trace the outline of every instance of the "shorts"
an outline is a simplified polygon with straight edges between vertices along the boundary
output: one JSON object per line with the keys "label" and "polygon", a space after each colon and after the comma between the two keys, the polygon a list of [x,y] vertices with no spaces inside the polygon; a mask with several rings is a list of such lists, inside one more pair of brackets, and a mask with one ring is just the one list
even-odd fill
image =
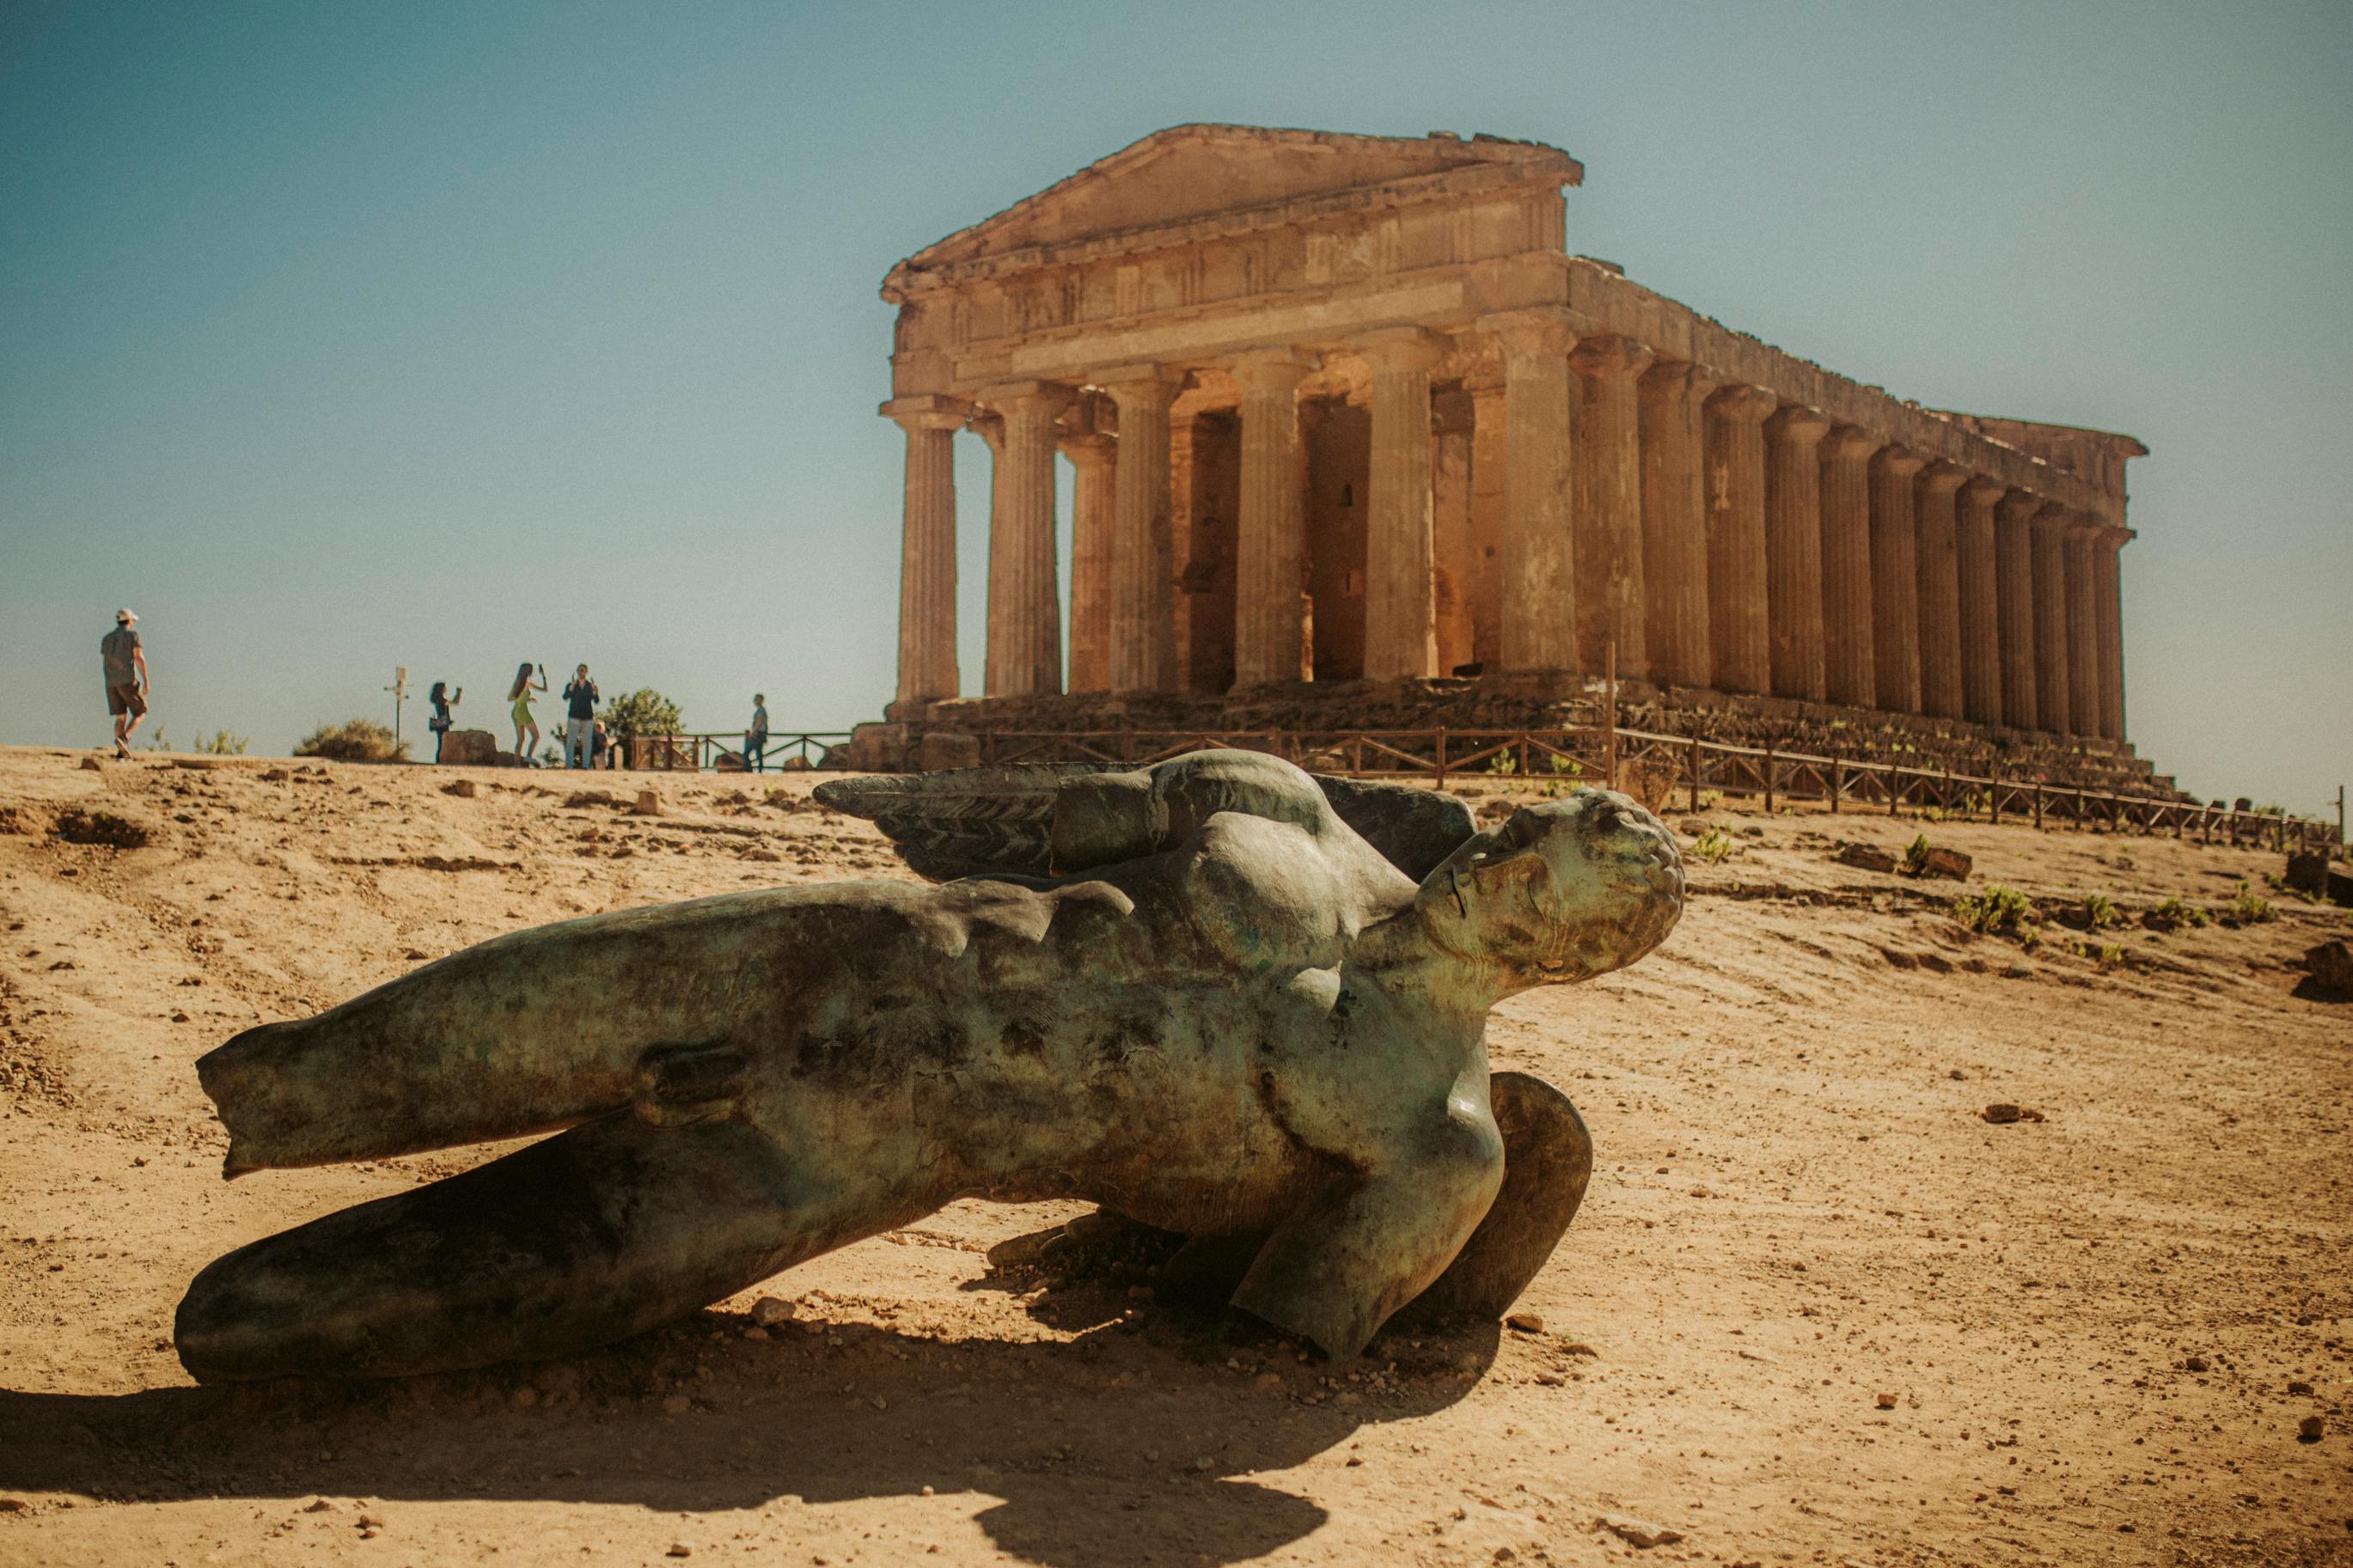
{"label": "shorts", "polygon": [[118,717],[127,715],[135,718],[143,716],[148,710],[148,705],[135,684],[111,685],[106,689],[110,715]]}

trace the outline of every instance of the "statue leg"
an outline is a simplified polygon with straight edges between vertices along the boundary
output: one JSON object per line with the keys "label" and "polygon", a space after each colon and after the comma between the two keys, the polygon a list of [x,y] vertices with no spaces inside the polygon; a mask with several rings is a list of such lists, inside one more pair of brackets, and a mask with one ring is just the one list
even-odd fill
{"label": "statue leg", "polygon": [[[1547,1260],[1581,1205],[1591,1170],[1592,1148],[1588,1131],[1568,1097],[1545,1080],[1514,1070],[1491,1075],[1490,1105],[1504,1142],[1504,1176],[1501,1190],[1470,1239],[1439,1279],[1399,1312],[1401,1320],[1419,1321],[1455,1314],[1500,1319]],[[1232,1297],[1266,1238],[1261,1234],[1194,1236],[1163,1267],[1158,1287],[1165,1297],[1221,1302]]]}
{"label": "statue leg", "polygon": [[327,1215],[222,1257],[198,1275],[177,1310],[176,1343],[185,1366],[206,1383],[289,1375],[361,1377],[401,1375],[578,1353],[684,1315],[802,1259],[900,1222],[887,1196],[847,1190],[821,1160],[795,1159],[761,1133],[733,1119],[663,1128],[623,1110],[454,1177]]}
{"label": "statue leg", "polygon": [[1541,1079],[1516,1071],[1498,1071],[1490,1076],[1490,1104],[1505,1142],[1504,1184],[1482,1223],[1448,1268],[1409,1309],[1416,1317],[1462,1314],[1492,1319],[1503,1316],[1551,1255],[1580,1206],[1593,1166],[1590,1134],[1569,1097]]}

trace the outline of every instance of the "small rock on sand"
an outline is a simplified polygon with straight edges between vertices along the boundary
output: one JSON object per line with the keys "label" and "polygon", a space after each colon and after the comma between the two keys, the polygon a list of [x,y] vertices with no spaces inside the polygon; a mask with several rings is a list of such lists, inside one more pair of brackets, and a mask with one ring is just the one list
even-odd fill
{"label": "small rock on sand", "polygon": [[470,779],[457,779],[444,784],[441,791],[446,795],[462,798],[477,798],[479,792],[477,782]]}
{"label": "small rock on sand", "polygon": [[2353,994],[2353,949],[2343,940],[2337,939],[2320,943],[2306,951],[2303,960],[2304,966],[2319,985],[2338,993]]}
{"label": "small rock on sand", "polygon": [[1617,1513],[1603,1513],[1597,1517],[1594,1528],[1606,1531],[1637,1547],[1644,1549],[1678,1542],[1683,1539],[1683,1533],[1673,1528]]}
{"label": "small rock on sand", "polygon": [[694,1552],[691,1544],[681,1542],[674,1542],[668,1547],[666,1555],[674,1558],[691,1557]]}
{"label": "small rock on sand", "polygon": [[103,767],[97,758],[86,757],[80,760],[80,770],[103,773]]}
{"label": "small rock on sand", "polygon": [[1545,1331],[1545,1320],[1537,1313],[1522,1311],[1510,1314],[1505,1321],[1507,1327],[1521,1332],[1530,1334],[1542,1334]]}
{"label": "small rock on sand", "polygon": [[2021,1107],[2013,1103],[1995,1103],[1987,1105],[1981,1113],[1982,1120],[1989,1123],[2000,1124],[2014,1123],[2023,1120],[2025,1113]]}
{"label": "small rock on sand", "polygon": [[2305,1416],[2299,1423],[2298,1433],[2299,1440],[2306,1442],[2316,1442],[2325,1435],[2326,1427],[2325,1418],[2317,1415]]}
{"label": "small rock on sand", "polygon": [[1843,847],[1835,858],[1838,863],[1858,868],[1883,873],[1893,873],[1896,868],[1896,858],[1892,853],[1873,846],[1862,844],[1850,844]]}
{"label": "small rock on sand", "polygon": [[663,805],[657,793],[649,788],[638,792],[630,809],[632,815],[641,816],[658,816],[663,815]]}
{"label": "small rock on sand", "polygon": [[1882,1410],[1891,1410],[1896,1408],[1900,1401],[1900,1395],[1892,1392],[1880,1392],[1875,1396],[1875,1407]]}
{"label": "small rock on sand", "polygon": [[772,1296],[764,1296],[754,1302],[749,1314],[754,1324],[763,1328],[771,1327],[794,1318],[797,1310],[797,1304]]}

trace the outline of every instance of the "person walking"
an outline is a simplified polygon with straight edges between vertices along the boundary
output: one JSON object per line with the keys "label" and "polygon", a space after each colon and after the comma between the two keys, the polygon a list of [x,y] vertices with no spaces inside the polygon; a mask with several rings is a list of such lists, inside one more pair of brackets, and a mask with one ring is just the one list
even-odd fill
{"label": "person walking", "polygon": [[115,629],[101,637],[102,668],[110,714],[113,720],[115,753],[118,759],[128,759],[130,752],[127,742],[148,711],[147,696],[153,687],[136,623],[138,616],[128,607],[118,609]]}
{"label": "person walking", "polygon": [[545,692],[549,688],[543,667],[539,668],[536,684],[532,679],[534,666],[526,660],[520,667],[510,692],[511,712],[516,730],[515,752],[524,766],[535,765],[531,755],[541,737],[532,709],[532,692]]}
{"label": "person walking", "polygon": [[750,726],[745,735],[744,756],[748,767],[755,773],[764,771],[764,755],[769,735],[769,719],[765,705],[765,694],[754,694],[754,705]]}
{"label": "person walking", "polygon": [[592,739],[590,765],[592,770],[604,770],[612,767],[612,754],[611,739],[605,721],[599,717],[595,722]]}
{"label": "person walking", "polygon": [[601,699],[595,682],[590,679],[587,666],[584,662],[576,667],[575,677],[565,689],[563,695],[568,704],[565,759],[566,768],[588,769],[591,763],[591,744],[596,716],[595,708]]}
{"label": "person walking", "polygon": [[432,711],[427,726],[436,735],[436,753],[434,761],[437,765],[440,763],[444,741],[453,723],[450,709],[462,700],[462,686],[452,691],[445,681],[436,680],[430,689],[429,701]]}

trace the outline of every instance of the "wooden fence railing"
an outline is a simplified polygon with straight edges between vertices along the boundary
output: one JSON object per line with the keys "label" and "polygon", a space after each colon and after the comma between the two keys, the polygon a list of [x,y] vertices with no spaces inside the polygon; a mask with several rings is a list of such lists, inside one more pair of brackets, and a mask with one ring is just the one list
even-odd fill
{"label": "wooden fence railing", "polygon": [[[749,772],[742,731],[687,732],[630,737],[625,765],[634,770]],[[849,731],[775,733],[769,736],[759,765],[768,772],[785,768],[814,768],[822,765],[828,749],[848,742]]]}
{"label": "wooden fence railing", "polygon": [[1634,789],[1662,805],[1700,809],[1709,793],[1758,799],[1768,812],[1786,801],[1823,802],[1831,812],[1926,813],[1968,820],[2057,822],[2077,826],[2300,847],[2336,843],[2335,826],[2316,819],[2208,806],[2167,796],[1788,752],[1605,726],[1535,731],[1480,730],[982,731],[977,737],[983,764],[1065,762],[1137,767],[1205,747],[1243,749],[1276,754],[1313,771],[1445,787],[1450,778],[1531,778],[1560,785],[1583,781]]}

